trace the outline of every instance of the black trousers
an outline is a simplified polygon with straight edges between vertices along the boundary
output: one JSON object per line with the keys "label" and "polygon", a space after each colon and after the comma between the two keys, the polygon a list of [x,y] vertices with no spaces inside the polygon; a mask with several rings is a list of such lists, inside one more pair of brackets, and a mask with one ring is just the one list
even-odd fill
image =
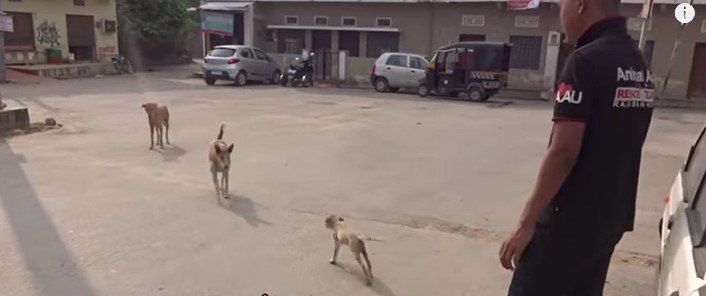
{"label": "black trousers", "polygon": [[514,273],[508,294],[510,296],[602,296],[606,277],[610,262],[615,246],[622,237],[622,232],[618,234],[583,236],[577,233],[571,234],[567,232],[555,230],[552,226],[538,224],[533,237],[522,255]]}

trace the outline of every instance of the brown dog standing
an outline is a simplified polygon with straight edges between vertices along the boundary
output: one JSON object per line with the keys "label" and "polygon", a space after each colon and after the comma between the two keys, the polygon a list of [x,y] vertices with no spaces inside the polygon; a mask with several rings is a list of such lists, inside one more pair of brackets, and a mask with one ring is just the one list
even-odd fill
{"label": "brown dog standing", "polygon": [[[168,133],[169,129],[169,112],[167,106],[160,106],[155,103],[146,103],[142,105],[142,107],[148,115],[148,120],[150,128],[150,132],[151,140],[150,149],[154,149],[154,138],[155,128],[157,132],[158,143],[162,149],[164,149],[163,138],[162,140],[163,134],[166,136],[166,142],[170,145]],[[163,130],[163,126],[167,130],[165,131]]]}

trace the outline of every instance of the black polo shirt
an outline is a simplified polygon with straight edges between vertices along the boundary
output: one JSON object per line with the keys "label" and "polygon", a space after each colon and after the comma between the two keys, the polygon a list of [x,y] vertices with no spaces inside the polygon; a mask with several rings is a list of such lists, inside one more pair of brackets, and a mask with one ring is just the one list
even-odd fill
{"label": "black polo shirt", "polygon": [[553,121],[578,121],[586,123],[581,150],[574,167],[563,184],[548,210],[552,224],[567,231],[600,233],[629,231],[633,229],[637,188],[642,148],[651,120],[654,91],[651,74],[626,29],[625,17],[606,18],[595,24],[581,36],[577,43],[577,48],[568,59],[557,92]]}

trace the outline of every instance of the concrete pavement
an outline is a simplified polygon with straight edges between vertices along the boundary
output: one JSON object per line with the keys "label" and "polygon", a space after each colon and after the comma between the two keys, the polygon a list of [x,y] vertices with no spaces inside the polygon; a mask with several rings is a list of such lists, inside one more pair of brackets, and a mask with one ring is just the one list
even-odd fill
{"label": "concrete pavement", "polygon": [[[6,104],[29,106],[36,121],[51,115],[65,126],[60,130],[0,140],[0,247],[0,291],[9,295],[257,295],[264,292],[274,295],[504,295],[511,274],[497,265],[499,241],[514,225],[521,206],[533,183],[550,131],[551,105],[537,102],[511,101],[507,104],[477,104],[398,94],[379,94],[365,90],[295,89],[264,85],[236,88],[226,85],[208,86],[170,71],[43,83],[39,86],[3,85]],[[611,269],[605,295],[651,295],[658,244],[657,229],[662,201],[690,144],[705,121],[705,112],[663,109],[656,112],[645,150],[635,233],[625,235]],[[327,264],[333,247],[322,220],[329,213],[342,214],[354,228],[374,239],[368,242],[375,280],[372,288],[364,286],[363,276],[346,249],[341,252],[341,268]],[[207,143],[215,138],[221,121],[228,122],[224,140],[236,143],[230,184],[235,198],[224,208],[217,205],[208,170]],[[172,147],[149,152],[147,120],[139,106],[147,100],[167,104],[172,115]]]}

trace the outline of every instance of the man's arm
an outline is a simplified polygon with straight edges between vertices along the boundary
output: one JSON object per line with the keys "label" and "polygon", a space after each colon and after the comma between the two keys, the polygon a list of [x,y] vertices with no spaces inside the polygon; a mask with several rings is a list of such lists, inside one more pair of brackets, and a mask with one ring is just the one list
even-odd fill
{"label": "man's arm", "polygon": [[585,123],[581,121],[557,120],[554,124],[550,145],[547,153],[541,165],[536,183],[533,191],[526,203],[521,215],[518,227],[503,245],[500,251],[500,258],[502,266],[507,269],[513,269],[517,264],[525,248],[531,239],[534,232],[534,228],[540,214],[550,203],[573,168],[581,148],[585,127]]}
{"label": "man's arm", "polygon": [[550,146],[546,155],[541,165],[536,183],[533,191],[526,203],[523,211],[520,217],[520,224],[523,225],[529,224],[534,225],[542,211],[548,206],[552,199],[558,192],[561,186],[573,168],[580,151],[585,127],[585,123],[581,122],[567,121],[555,122]]}

